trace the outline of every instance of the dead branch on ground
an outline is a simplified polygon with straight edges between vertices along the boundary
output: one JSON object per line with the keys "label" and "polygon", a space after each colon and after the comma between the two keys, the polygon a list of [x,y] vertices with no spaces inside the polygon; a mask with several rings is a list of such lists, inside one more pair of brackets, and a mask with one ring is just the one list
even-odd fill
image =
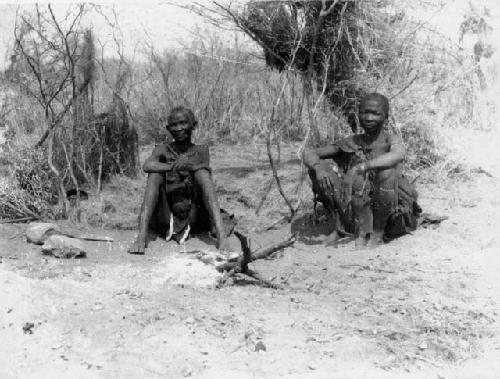
{"label": "dead branch on ground", "polygon": [[227,284],[228,280],[238,273],[254,279],[264,286],[272,288],[279,288],[279,286],[266,280],[258,273],[248,268],[248,264],[259,259],[265,259],[275,252],[290,246],[294,244],[296,238],[295,235],[291,235],[286,239],[277,243],[259,249],[254,252],[252,252],[250,247],[251,243],[248,237],[237,231],[233,232],[240,241],[242,252],[242,256],[235,261],[226,262],[216,267],[219,272],[224,272],[223,277],[218,280],[216,287],[219,288]]}

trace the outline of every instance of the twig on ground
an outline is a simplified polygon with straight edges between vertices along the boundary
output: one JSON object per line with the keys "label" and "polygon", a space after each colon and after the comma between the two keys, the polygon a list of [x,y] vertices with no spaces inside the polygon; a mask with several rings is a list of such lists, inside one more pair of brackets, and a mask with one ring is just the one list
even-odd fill
{"label": "twig on ground", "polygon": [[30,221],[39,220],[40,218],[36,216],[32,216],[28,217],[25,217],[13,219],[8,219],[0,220],[0,224],[17,223],[27,222]]}
{"label": "twig on ground", "polygon": [[250,239],[238,231],[234,231],[235,235],[240,241],[243,254],[237,261],[223,263],[215,268],[220,272],[224,272],[223,276],[218,281],[215,288],[220,288],[226,284],[230,278],[237,274],[242,274],[257,280],[261,284],[267,287],[274,288],[280,288],[280,286],[262,278],[260,274],[248,268],[249,263],[259,259],[264,259],[268,257],[273,253],[279,250],[292,245],[295,241],[295,235],[291,235],[287,239],[271,245],[259,249],[252,253],[250,249]]}
{"label": "twig on ground", "polygon": [[338,266],[341,268],[360,268],[361,270],[365,270],[376,271],[376,272],[392,274],[396,272],[388,270],[381,269],[367,265],[355,264],[343,264]]}

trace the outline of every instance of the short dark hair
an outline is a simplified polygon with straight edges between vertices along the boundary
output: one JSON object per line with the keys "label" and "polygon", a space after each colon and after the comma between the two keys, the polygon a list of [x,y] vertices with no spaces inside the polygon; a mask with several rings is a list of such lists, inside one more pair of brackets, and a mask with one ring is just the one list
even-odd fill
{"label": "short dark hair", "polygon": [[194,126],[198,123],[195,116],[192,110],[186,107],[182,106],[177,106],[173,108],[172,109],[167,120],[167,128],[172,122],[173,116],[180,113],[181,114],[185,115],[190,123]]}
{"label": "short dark hair", "polygon": [[387,118],[390,109],[389,102],[389,101],[387,97],[379,93],[375,93],[370,93],[364,96],[361,100],[361,104],[364,102],[371,100],[375,100],[379,102],[381,104]]}

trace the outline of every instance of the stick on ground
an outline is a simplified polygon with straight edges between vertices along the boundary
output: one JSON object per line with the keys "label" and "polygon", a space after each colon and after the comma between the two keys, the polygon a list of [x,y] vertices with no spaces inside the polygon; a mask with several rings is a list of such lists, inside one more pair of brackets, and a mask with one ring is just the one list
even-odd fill
{"label": "stick on ground", "polygon": [[217,287],[221,287],[225,285],[230,278],[237,274],[243,274],[255,279],[265,286],[273,288],[277,288],[278,286],[264,279],[256,272],[248,268],[249,263],[259,259],[265,259],[275,252],[284,248],[291,246],[295,241],[295,235],[291,235],[286,239],[277,243],[261,248],[254,252],[251,251],[250,246],[250,241],[248,237],[237,231],[233,232],[240,241],[242,252],[242,256],[235,261],[223,263],[215,268],[220,272],[224,272],[223,277],[217,282]]}

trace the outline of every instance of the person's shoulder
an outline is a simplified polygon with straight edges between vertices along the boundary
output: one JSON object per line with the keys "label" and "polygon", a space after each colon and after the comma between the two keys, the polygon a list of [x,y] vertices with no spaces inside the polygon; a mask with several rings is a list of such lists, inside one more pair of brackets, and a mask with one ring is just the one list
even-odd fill
{"label": "person's shoulder", "polygon": [[209,146],[206,144],[194,144],[190,146],[188,154],[189,158],[193,164],[192,169],[193,172],[197,171],[201,169],[205,169],[211,172],[210,163]]}
{"label": "person's shoulder", "polygon": [[167,148],[168,143],[162,142],[164,143],[156,143],[154,146],[153,151],[152,149],[152,154],[159,153],[163,153],[168,152],[168,146]]}
{"label": "person's shoulder", "polygon": [[338,147],[341,150],[347,152],[355,152],[358,148],[360,144],[359,135],[355,134],[348,136],[340,139],[334,142],[334,145]]}
{"label": "person's shoulder", "polygon": [[391,145],[399,144],[403,144],[403,141],[401,136],[397,133],[393,131],[386,129],[384,129],[385,139],[386,137],[387,142]]}
{"label": "person's shoulder", "polygon": [[199,150],[209,150],[209,145],[207,144],[192,144],[191,147],[192,149]]}
{"label": "person's shoulder", "polygon": [[189,150],[190,152],[200,154],[209,154],[209,145],[207,144],[192,144]]}

